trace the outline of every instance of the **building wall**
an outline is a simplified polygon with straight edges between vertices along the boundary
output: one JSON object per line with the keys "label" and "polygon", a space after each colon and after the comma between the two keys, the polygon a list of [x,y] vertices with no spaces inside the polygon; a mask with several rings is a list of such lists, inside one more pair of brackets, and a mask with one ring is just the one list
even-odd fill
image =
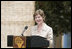
{"label": "building wall", "polygon": [[[26,25],[28,26],[28,30],[24,33],[25,36],[30,35],[30,29],[32,25],[33,27],[34,23],[33,18],[33,14],[35,10],[35,6],[34,8],[35,4],[35,1],[1,1],[1,48],[8,48],[7,45],[7,37],[8,35],[21,36],[21,34],[23,30]],[[10,48],[10,47],[9,46],[9,48]]]}
{"label": "building wall", "polygon": [[71,48],[71,33],[69,32],[65,34],[62,36],[62,42],[63,48]]}
{"label": "building wall", "polygon": [[54,48],[62,48],[62,35],[56,36],[54,34]]}

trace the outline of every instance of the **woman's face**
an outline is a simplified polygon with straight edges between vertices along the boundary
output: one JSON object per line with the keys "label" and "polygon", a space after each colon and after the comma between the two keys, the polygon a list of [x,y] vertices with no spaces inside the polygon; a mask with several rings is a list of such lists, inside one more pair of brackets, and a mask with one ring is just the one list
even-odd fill
{"label": "woman's face", "polygon": [[39,24],[43,23],[43,19],[41,15],[39,15],[39,14],[35,16],[35,21],[38,25]]}

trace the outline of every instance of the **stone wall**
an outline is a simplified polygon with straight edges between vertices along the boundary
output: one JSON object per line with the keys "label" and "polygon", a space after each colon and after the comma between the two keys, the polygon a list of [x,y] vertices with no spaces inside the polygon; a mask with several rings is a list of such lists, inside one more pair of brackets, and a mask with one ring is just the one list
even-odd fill
{"label": "stone wall", "polygon": [[[25,35],[25,36],[30,34],[30,30],[31,26],[35,25],[34,24],[33,18],[33,14],[35,9],[34,5],[35,7],[35,1],[1,1],[1,48],[8,48],[7,45],[7,37],[8,35],[12,35],[17,36],[15,35],[20,36],[23,30],[26,25],[28,26],[28,30],[26,31],[24,35]],[[10,46],[9,48],[11,48]]]}

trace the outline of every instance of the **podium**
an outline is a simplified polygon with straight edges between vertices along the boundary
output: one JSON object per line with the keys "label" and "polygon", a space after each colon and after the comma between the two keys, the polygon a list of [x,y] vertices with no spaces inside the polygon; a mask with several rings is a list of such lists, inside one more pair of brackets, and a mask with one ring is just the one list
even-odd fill
{"label": "podium", "polygon": [[49,46],[49,42],[46,38],[38,36],[18,36],[8,35],[7,38],[7,45],[8,47],[19,48],[39,48],[48,47]]}

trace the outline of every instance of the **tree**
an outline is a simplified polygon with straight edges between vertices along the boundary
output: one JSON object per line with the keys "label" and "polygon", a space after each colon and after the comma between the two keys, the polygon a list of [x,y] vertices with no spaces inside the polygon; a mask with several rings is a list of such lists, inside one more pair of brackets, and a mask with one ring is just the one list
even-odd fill
{"label": "tree", "polygon": [[41,9],[44,11],[44,12],[46,16],[46,21],[45,21],[48,25],[52,27],[53,29],[54,34],[57,35],[65,33],[71,32],[71,1],[36,1],[35,4],[36,9],[34,10]]}

